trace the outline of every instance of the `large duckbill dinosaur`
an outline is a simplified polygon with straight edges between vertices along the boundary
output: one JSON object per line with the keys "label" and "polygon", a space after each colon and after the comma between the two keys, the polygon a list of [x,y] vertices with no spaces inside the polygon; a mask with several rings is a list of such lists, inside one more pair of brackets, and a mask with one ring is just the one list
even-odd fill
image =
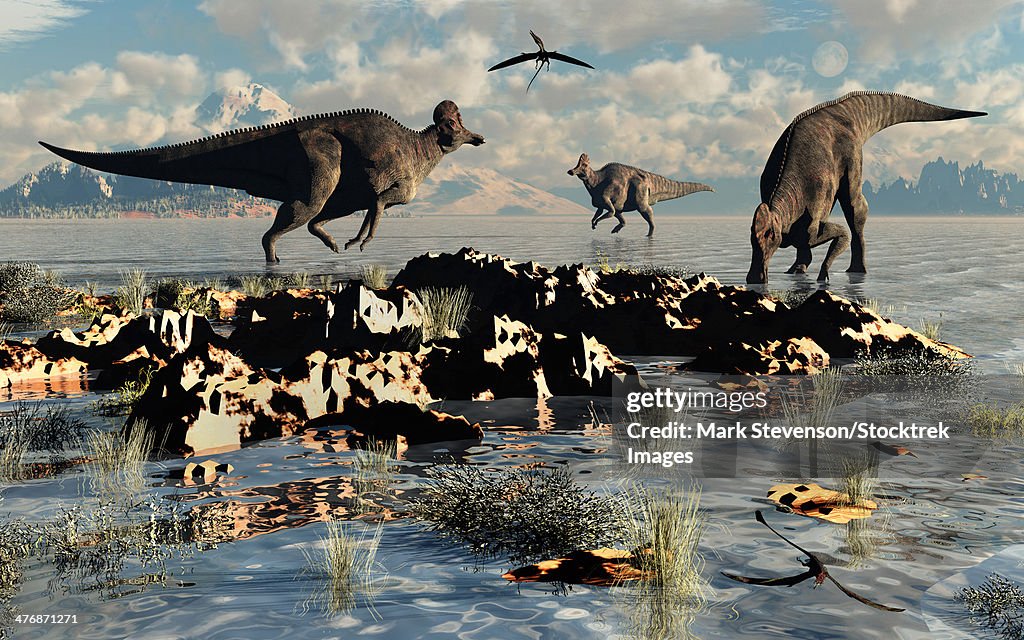
{"label": "large duckbill dinosaur", "polygon": [[849,272],[866,272],[864,257],[864,229],[868,212],[868,204],[862,193],[863,145],[872,135],[889,126],[906,122],[953,120],[988,115],[983,112],[959,110],[933,105],[904,95],[872,91],[859,91],[818,105],[798,115],[784,132],[773,149],[761,177],[760,185],[762,202],[755,211],[751,228],[752,259],[746,282],[767,283],[769,261],[778,247],[795,246],[798,257],[787,273],[804,273],[811,262],[811,248],[831,241],[817,279],[825,282],[832,263],[850,244],[850,236],[841,225],[826,221],[837,199],[853,234],[852,258]]}
{"label": "large duckbill dinosaur", "polygon": [[579,158],[577,165],[566,173],[579,177],[590,194],[596,211],[592,219],[592,229],[596,229],[598,222],[614,215],[618,222],[611,233],[618,233],[626,223],[621,213],[628,211],[638,211],[649,226],[648,237],[654,234],[653,211],[652,206],[656,203],[681,197],[700,191],[715,191],[712,187],[700,183],[675,181],[654,173],[619,163],[609,163],[596,171],[591,168],[588,154],[583,153]]}
{"label": "large duckbill dinosaur", "polygon": [[476,146],[483,144],[485,138],[465,128],[457,105],[446,99],[434,108],[433,124],[420,131],[411,130],[381,111],[362,109],[296,118],[282,123],[232,131],[175,145],[111,153],[101,153],[67,150],[40,142],[45,147],[63,158],[101,171],[153,179],[236,188],[256,196],[282,201],[273,224],[262,240],[267,262],[279,262],[275,249],[278,238],[304,224],[333,251],[339,251],[336,242],[323,226],[327,221],[363,210],[367,211],[358,234],[344,245],[346,249],[359,241],[361,251],[374,235],[385,208],[412,201],[418,186],[444,156],[466,143]]}

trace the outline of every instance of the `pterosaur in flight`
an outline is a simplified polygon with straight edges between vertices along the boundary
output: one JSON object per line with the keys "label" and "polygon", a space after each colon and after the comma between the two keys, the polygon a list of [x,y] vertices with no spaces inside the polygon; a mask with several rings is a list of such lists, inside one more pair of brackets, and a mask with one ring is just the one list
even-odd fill
{"label": "pterosaur in flight", "polygon": [[799,546],[778,532],[767,523],[760,511],[756,511],[756,519],[788,544],[806,555],[808,559],[800,562],[808,569],[804,572],[793,576],[773,578],[746,577],[722,572],[725,577],[742,583],[766,586],[792,586],[803,582],[813,577],[815,581],[814,587],[819,586],[827,579],[834,583],[845,595],[874,608],[886,611],[899,612],[906,610],[901,608],[888,607],[868,599],[854,592],[843,585],[830,575],[826,567],[818,557]]}
{"label": "pterosaur in flight", "polygon": [[530,34],[540,50],[533,53],[523,53],[492,66],[488,71],[494,71],[515,65],[530,60],[535,60],[537,70],[527,87],[527,92],[545,64],[550,70],[550,60],[556,60],[592,69],[595,67],[583,61],[555,51],[547,51],[541,38],[531,30]]}

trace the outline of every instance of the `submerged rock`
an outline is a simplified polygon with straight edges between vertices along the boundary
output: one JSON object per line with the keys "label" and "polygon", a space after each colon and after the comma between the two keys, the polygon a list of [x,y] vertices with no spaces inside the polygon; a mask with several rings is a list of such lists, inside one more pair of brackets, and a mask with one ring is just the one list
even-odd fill
{"label": "submerged rock", "polygon": [[86,363],[73,357],[50,357],[28,342],[18,342],[3,339],[0,343],[0,388],[6,388],[26,381],[37,380],[60,376],[81,375],[87,368]]}

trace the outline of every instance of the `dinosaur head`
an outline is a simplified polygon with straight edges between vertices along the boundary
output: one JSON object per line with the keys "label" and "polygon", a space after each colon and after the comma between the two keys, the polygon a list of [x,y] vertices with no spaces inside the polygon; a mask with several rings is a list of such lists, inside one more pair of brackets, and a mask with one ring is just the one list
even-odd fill
{"label": "dinosaur head", "polygon": [[589,156],[585,153],[582,153],[575,167],[567,172],[569,176],[583,177],[590,166]]}
{"label": "dinosaur head", "polygon": [[751,228],[751,240],[752,252],[751,265],[745,281],[750,284],[767,283],[768,264],[775,251],[782,245],[782,226],[779,214],[771,210],[767,204],[761,203],[755,211]]}
{"label": "dinosaur head", "polygon": [[433,119],[438,131],[438,142],[444,153],[449,153],[457,149],[463,144],[467,143],[478,146],[484,143],[484,137],[470,131],[463,126],[461,115],[456,104],[448,99],[438,104],[434,109]]}

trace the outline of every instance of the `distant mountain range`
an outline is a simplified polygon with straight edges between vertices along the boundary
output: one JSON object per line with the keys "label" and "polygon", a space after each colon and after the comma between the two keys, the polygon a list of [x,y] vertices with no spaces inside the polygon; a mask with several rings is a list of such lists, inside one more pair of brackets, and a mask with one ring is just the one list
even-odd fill
{"label": "distant mountain range", "polygon": [[[272,215],[279,203],[250,196],[243,192],[215,187],[164,182],[99,173],[61,160],[28,174],[0,192],[0,217],[55,217],[190,216],[207,217]],[[576,179],[546,191],[487,168],[468,168],[448,158],[420,185],[416,199],[408,205],[388,210],[391,215],[416,215],[440,213],[497,215],[554,214],[590,215],[589,197]],[[981,161],[961,169],[957,162],[948,162],[941,158],[924,166],[916,183],[902,178],[877,187],[865,181],[864,189],[872,214],[1024,214],[1024,186],[1015,174],[986,169]],[[210,133],[281,121],[297,116],[294,108],[269,88],[253,83],[224,89],[210,95],[196,109],[194,124]],[[657,207],[662,214],[738,213],[749,214],[757,200],[756,180],[733,178],[714,182],[718,192],[710,197],[695,197],[666,202]],[[872,156],[888,153],[875,149]]]}
{"label": "distant mountain range", "polygon": [[946,162],[941,156],[935,161],[927,163],[922,169],[916,184],[900,178],[890,183],[875,187],[869,182],[865,182],[864,193],[872,213],[888,214],[1024,214],[1024,185],[1015,173],[1000,173],[996,170],[985,168],[981,160],[962,169],[957,161]]}

